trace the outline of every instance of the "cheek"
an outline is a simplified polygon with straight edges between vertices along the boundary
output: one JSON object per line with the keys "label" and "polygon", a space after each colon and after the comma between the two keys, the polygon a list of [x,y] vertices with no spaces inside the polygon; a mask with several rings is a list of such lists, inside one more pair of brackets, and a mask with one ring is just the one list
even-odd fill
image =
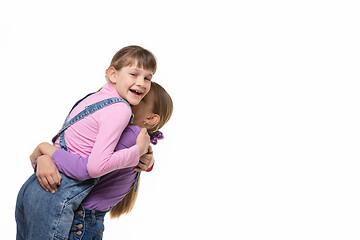
{"label": "cheek", "polygon": [[145,93],[149,93],[151,85],[150,83],[146,86],[146,90],[147,92]]}

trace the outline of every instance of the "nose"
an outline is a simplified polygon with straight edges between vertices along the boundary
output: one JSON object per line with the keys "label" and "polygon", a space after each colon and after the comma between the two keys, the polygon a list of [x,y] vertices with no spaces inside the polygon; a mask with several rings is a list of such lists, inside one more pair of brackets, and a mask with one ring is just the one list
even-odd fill
{"label": "nose", "polygon": [[140,76],[138,76],[136,80],[136,85],[143,87],[145,87],[145,81],[144,77]]}

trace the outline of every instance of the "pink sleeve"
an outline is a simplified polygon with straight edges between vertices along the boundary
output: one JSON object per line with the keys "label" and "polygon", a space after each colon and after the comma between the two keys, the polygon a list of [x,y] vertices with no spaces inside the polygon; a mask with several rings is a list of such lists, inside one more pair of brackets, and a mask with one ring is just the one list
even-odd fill
{"label": "pink sleeve", "polygon": [[129,122],[131,114],[131,109],[124,103],[116,103],[106,107],[94,113],[94,118],[98,121],[99,129],[94,145],[88,159],[87,169],[90,176],[94,178],[102,176],[114,170],[124,168],[135,166],[138,164],[139,158],[139,149],[137,145],[133,146],[129,148],[114,152],[116,146],[123,131]]}

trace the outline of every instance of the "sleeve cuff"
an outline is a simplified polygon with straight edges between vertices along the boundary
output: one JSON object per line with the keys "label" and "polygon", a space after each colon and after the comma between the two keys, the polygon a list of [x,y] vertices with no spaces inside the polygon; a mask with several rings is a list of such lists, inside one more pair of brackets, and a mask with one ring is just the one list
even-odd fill
{"label": "sleeve cuff", "polygon": [[152,171],[155,163],[155,161],[152,166],[147,169],[146,172],[148,172]]}

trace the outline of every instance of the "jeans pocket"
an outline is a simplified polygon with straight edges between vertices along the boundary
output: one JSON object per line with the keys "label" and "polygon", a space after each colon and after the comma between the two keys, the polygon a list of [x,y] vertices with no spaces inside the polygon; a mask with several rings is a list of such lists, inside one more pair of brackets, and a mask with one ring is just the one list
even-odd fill
{"label": "jeans pocket", "polygon": [[84,240],[91,239],[99,240],[102,239],[103,234],[104,230],[104,225],[103,221],[97,219],[95,223],[92,219],[86,219],[85,224],[86,224],[83,238]]}

